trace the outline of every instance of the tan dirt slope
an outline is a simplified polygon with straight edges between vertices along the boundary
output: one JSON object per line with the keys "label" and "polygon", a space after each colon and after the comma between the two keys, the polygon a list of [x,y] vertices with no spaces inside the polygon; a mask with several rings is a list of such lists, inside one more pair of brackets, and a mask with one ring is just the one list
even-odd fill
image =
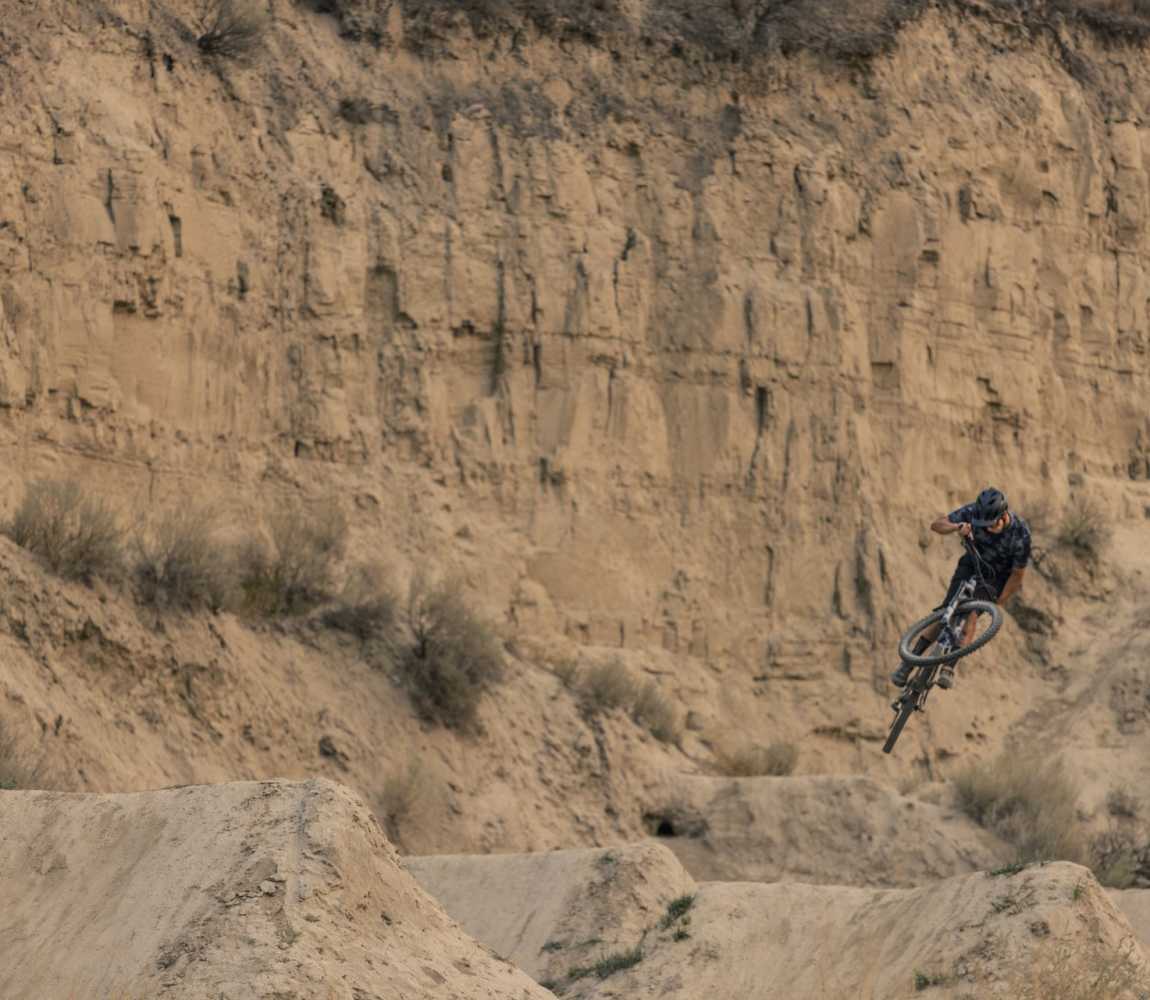
{"label": "tan dirt slope", "polygon": [[[882,890],[800,884],[694,883],[667,856],[646,848],[494,858],[414,858],[410,868],[431,892],[442,891],[445,908],[482,942],[519,947],[527,968],[546,977],[560,996],[587,998],[738,998],[742,1000],[823,1000],[832,996],[865,1000],[903,1000],[929,989],[929,998],[1123,1000],[1150,986],[1145,963],[1128,922],[1084,867],[1063,863],[964,875],[914,889]],[[583,901],[559,922],[538,894],[542,884],[554,885],[563,897]],[[611,921],[602,939],[590,900],[611,905]],[[627,956],[630,965],[599,978],[595,963]]]}
{"label": "tan dirt slope", "polygon": [[235,1000],[290,997],[299,1000],[439,1000],[452,995],[485,1000],[541,1000],[549,994],[466,937],[404,871],[364,802],[343,787],[322,780],[303,783],[269,782],[190,787],[115,796],[0,791],[0,882],[5,888],[0,920],[0,995],[7,1000],[102,1000],[112,997]]}
{"label": "tan dirt slope", "polygon": [[404,867],[467,931],[540,981],[558,981],[573,964],[582,964],[603,954],[629,949],[663,915],[674,900],[694,894],[696,883],[666,848],[652,843],[600,850],[585,850],[487,856],[447,855],[405,858]]}

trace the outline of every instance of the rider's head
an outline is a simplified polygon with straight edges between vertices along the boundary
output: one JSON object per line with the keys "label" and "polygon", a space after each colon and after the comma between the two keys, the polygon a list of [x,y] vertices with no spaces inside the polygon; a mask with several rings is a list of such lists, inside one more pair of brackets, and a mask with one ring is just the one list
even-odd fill
{"label": "rider's head", "polygon": [[980,493],[975,503],[975,515],[973,521],[974,527],[984,527],[995,533],[1002,531],[1006,524],[1006,517],[1008,510],[1008,504],[1005,495],[998,489],[990,487]]}

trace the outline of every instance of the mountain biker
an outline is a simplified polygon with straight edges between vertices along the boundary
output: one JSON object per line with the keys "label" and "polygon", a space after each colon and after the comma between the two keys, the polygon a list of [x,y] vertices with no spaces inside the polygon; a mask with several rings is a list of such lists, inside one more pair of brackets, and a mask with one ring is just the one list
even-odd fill
{"label": "mountain biker", "polygon": [[[1025,519],[1010,510],[1005,495],[997,488],[989,487],[981,492],[975,501],[936,519],[930,526],[933,532],[943,535],[957,533],[973,541],[982,560],[988,593],[976,593],[975,598],[996,601],[1001,607],[1020,589],[1031,552],[1031,534]],[[945,598],[936,610],[946,607],[965,581],[976,575],[976,563],[970,552],[965,552],[957,564]],[[941,621],[925,631],[917,641],[914,651],[919,656],[935,641],[941,628]],[[955,671],[953,662],[941,665],[936,682],[944,690],[953,687]],[[896,686],[903,687],[908,683],[913,665],[903,660],[890,678]],[[973,639],[978,615],[967,615],[961,642],[964,646]]]}

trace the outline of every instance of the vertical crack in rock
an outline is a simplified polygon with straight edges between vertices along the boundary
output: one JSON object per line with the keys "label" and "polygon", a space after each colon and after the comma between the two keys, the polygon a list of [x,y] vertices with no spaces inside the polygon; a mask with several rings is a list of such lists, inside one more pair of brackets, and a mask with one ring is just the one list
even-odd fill
{"label": "vertical crack in rock", "polygon": [[117,192],[112,170],[109,168],[106,173],[106,186],[104,202],[103,203],[109,218],[114,226],[116,223],[116,216],[114,206],[114,198]]}

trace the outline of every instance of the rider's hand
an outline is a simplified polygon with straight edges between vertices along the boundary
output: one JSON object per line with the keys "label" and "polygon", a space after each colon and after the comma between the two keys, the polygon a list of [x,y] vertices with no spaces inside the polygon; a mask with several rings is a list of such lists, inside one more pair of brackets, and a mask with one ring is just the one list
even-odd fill
{"label": "rider's hand", "polygon": [[973,528],[971,524],[964,522],[959,525],[958,532],[965,538],[970,539],[973,534]]}

